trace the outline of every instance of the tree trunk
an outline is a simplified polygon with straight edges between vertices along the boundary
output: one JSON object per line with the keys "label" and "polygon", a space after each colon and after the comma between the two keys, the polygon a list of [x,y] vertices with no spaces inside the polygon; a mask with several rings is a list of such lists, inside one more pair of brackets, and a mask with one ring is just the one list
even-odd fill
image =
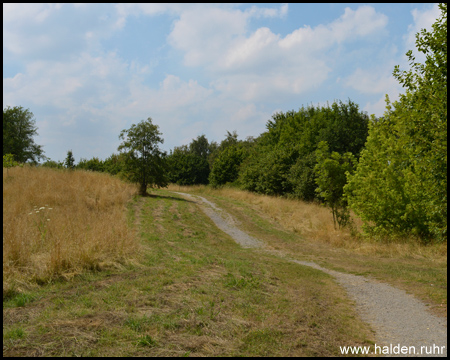
{"label": "tree trunk", "polygon": [[139,192],[140,194],[140,195],[144,196],[146,195],[147,185],[144,181],[143,183],[141,183]]}

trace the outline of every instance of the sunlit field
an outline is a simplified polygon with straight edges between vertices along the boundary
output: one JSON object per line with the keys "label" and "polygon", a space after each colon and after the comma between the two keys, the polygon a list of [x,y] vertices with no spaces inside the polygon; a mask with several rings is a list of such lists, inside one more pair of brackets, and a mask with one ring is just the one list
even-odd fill
{"label": "sunlit field", "polygon": [[279,197],[263,195],[228,187],[214,189],[203,185],[195,186],[180,186],[171,184],[168,190],[191,192],[208,195],[221,196],[244,202],[258,209],[264,214],[285,228],[295,232],[307,239],[328,244],[333,246],[350,250],[360,254],[391,256],[421,256],[430,257],[446,261],[447,255],[447,243],[427,245],[422,245],[414,238],[373,239],[362,236],[362,221],[352,213],[352,228],[335,229],[332,216],[331,210],[321,204]]}
{"label": "sunlit field", "polygon": [[52,169],[25,166],[12,168],[7,171],[3,168],[3,292],[32,283],[43,283],[53,278],[62,277],[69,278],[85,269],[96,269],[124,262],[131,255],[137,251],[138,243],[127,218],[127,207],[137,189],[133,185],[124,183],[109,175],[84,171],[60,171]]}

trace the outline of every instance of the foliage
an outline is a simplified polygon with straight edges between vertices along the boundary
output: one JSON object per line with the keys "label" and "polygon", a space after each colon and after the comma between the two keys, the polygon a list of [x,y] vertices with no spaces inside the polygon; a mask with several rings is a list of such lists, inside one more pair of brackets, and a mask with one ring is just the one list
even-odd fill
{"label": "foliage", "polygon": [[112,154],[112,155],[105,159],[102,163],[102,165],[103,171],[108,173],[112,175],[117,175],[122,178],[125,170],[125,155],[123,154]]}
{"label": "foliage", "polygon": [[147,186],[165,187],[168,183],[168,179],[166,175],[166,153],[159,149],[158,144],[164,141],[159,130],[158,126],[153,124],[150,116],[147,120],[143,120],[136,125],[134,123],[130,129],[123,129],[118,137],[124,141],[118,147],[119,151],[124,151],[125,157],[124,165],[127,179],[140,184],[139,195],[146,195]]}
{"label": "foliage", "polygon": [[350,152],[358,157],[359,153],[363,147],[367,136],[369,118],[367,114],[360,111],[359,106],[350,100],[346,104],[341,101],[335,102],[330,106],[315,107],[313,106],[303,107],[297,111],[289,111],[285,113],[277,113],[273,115],[271,120],[266,124],[267,132],[262,135],[259,141],[260,145],[274,147],[275,145],[294,146],[298,147],[300,155],[306,155],[316,151],[319,141],[326,141],[331,151],[335,151],[341,153]]}
{"label": "foliage", "polygon": [[217,143],[209,143],[205,135],[201,135],[194,139],[192,141],[188,146],[175,147],[168,157],[169,171],[169,178],[170,182],[180,185],[208,184],[208,179],[210,172],[210,167],[208,159],[212,153],[217,147]]}
{"label": "foliage", "polygon": [[233,131],[231,134],[228,130],[224,140],[222,140],[219,146],[216,142],[212,142],[210,145],[211,151],[208,157],[208,161],[210,165],[210,169],[212,170],[215,160],[220,153],[224,151],[227,147],[238,144],[239,143],[237,131]]}
{"label": "foliage", "polygon": [[346,174],[353,174],[357,162],[355,157],[352,153],[348,152],[342,155],[336,152],[329,152],[329,148],[327,142],[320,142],[316,153],[317,163],[315,167],[316,179],[317,187],[316,191],[319,195],[332,210],[334,225],[336,229],[336,222],[340,227],[348,225],[350,218],[347,201],[343,194],[343,189],[346,182]]}
{"label": "foliage", "polygon": [[315,151],[311,153],[306,155],[298,158],[294,165],[291,167],[287,176],[288,181],[291,183],[292,191],[293,196],[302,200],[307,201],[311,201],[315,199],[317,195],[315,191],[316,187],[315,174],[316,156]]}
{"label": "foliage", "polygon": [[12,154],[7,154],[3,155],[3,167],[6,168],[11,168],[11,167],[23,165],[14,160],[14,155]]}
{"label": "foliage", "polygon": [[75,167],[75,160],[73,156],[72,150],[69,150],[67,154],[67,156],[64,163],[66,168],[70,170],[73,170]]}
{"label": "foliage", "polygon": [[279,146],[272,149],[268,148],[267,151],[257,152],[253,152],[252,155],[242,168],[240,176],[240,183],[243,189],[269,195],[280,195],[288,193],[292,191],[292,185],[288,178],[290,169],[295,162],[298,156],[298,152],[296,148],[285,146]]}
{"label": "foliage", "polygon": [[41,146],[34,143],[33,136],[38,135],[33,114],[29,109],[24,109],[20,106],[16,106],[12,108],[8,106],[3,111],[3,155],[12,153],[16,162],[24,163],[30,159],[34,164],[40,159],[45,159],[44,152]]}
{"label": "foliage", "polygon": [[267,131],[258,138],[250,155],[241,168],[240,183],[244,189],[266,194],[279,195],[288,195],[309,201],[316,199],[318,195],[315,190],[317,186],[315,179],[316,151],[320,142],[325,141],[328,145],[330,151],[342,154],[349,152],[358,157],[367,137],[369,118],[367,114],[360,111],[359,106],[350,100],[346,103],[339,101],[327,106],[313,106],[303,107],[297,111],[279,112],[274,114],[266,125]]}
{"label": "foliage", "polygon": [[213,149],[211,147],[209,142],[204,134],[203,134],[194,139],[193,139],[191,143],[189,145],[189,151],[195,155],[204,159],[207,160]]}
{"label": "foliage", "polygon": [[51,158],[47,158],[45,162],[41,165],[44,167],[52,168],[57,169],[61,169],[65,168],[65,166],[63,162],[61,161],[58,162],[50,159]]}
{"label": "foliage", "polygon": [[14,157],[13,154],[6,154],[4,155],[3,156],[3,168],[6,168],[7,170],[7,176],[9,176],[9,168],[17,166],[19,166],[23,167],[23,164],[14,161]]}
{"label": "foliage", "polygon": [[350,177],[346,190],[350,205],[365,222],[367,231],[380,234],[401,233],[416,234],[424,240],[432,238],[445,242],[447,231],[447,41],[447,4],[440,4],[442,13],[433,26],[432,34],[423,29],[416,36],[416,47],[427,56],[424,64],[416,63],[411,50],[407,53],[411,66],[410,71],[400,71],[397,65],[393,74],[406,89],[406,93],[401,95],[399,100],[391,105],[388,98],[384,118],[371,124],[366,148],[362,153],[356,173]]}
{"label": "foliage", "polygon": [[209,164],[205,157],[198,155],[192,151],[186,146],[179,147],[176,147],[173,152],[168,156],[169,172],[169,178],[170,182],[181,185],[208,184],[209,168]]}
{"label": "foliage", "polygon": [[212,169],[209,176],[209,181],[212,186],[215,187],[236,181],[238,178],[240,166],[247,154],[245,148],[240,143],[236,143],[228,146],[218,154],[214,161]]}
{"label": "foliage", "polygon": [[103,161],[96,157],[93,157],[93,158],[89,160],[82,158],[80,160],[76,167],[78,169],[80,169],[92,171],[103,172],[104,170],[104,165]]}

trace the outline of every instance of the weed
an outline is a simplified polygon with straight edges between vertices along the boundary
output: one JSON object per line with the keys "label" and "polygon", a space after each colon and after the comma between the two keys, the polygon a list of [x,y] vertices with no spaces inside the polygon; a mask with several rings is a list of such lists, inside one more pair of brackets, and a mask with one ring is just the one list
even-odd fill
{"label": "weed", "polygon": [[11,329],[3,333],[3,339],[6,340],[15,340],[24,338],[26,334],[24,330],[21,328],[13,328],[15,329]]}
{"label": "weed", "polygon": [[157,346],[158,344],[152,337],[148,335],[143,335],[145,336],[140,337],[137,343],[138,346],[153,347]]}

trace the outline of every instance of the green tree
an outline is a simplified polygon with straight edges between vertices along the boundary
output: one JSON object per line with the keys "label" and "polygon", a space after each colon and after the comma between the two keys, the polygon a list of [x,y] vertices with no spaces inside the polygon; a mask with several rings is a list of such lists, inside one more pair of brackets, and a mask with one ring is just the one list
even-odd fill
{"label": "green tree", "polygon": [[33,136],[38,135],[33,114],[29,109],[24,109],[20,106],[16,106],[12,108],[8,106],[3,111],[3,155],[8,154],[13,154],[15,162],[25,163],[29,160],[35,164],[40,159],[45,159],[44,152],[41,146],[34,143]]}
{"label": "green tree", "polygon": [[205,135],[203,134],[194,139],[193,139],[191,143],[189,145],[189,151],[197,156],[198,156],[206,160],[207,160],[212,150],[210,145]]}
{"label": "green tree", "polygon": [[296,147],[284,146],[275,146],[273,149],[266,145],[266,152],[260,148],[256,151],[252,151],[251,155],[244,163],[241,168],[239,181],[243,189],[257,192],[268,195],[282,195],[292,191],[292,184],[288,179],[290,169],[296,161],[298,154]]}
{"label": "green tree", "polygon": [[14,160],[14,156],[11,154],[7,154],[3,155],[3,168],[6,168],[7,170],[7,178],[9,175],[9,168],[17,166],[22,166],[24,165],[19,163],[15,161]]}
{"label": "green tree", "polygon": [[93,158],[89,160],[82,158],[80,160],[76,166],[77,169],[90,170],[90,171],[103,172],[104,170],[104,165],[103,161],[96,157],[93,157]]}
{"label": "green tree", "polygon": [[70,150],[67,152],[67,156],[65,160],[65,165],[67,169],[72,170],[75,168],[75,160],[73,156],[72,150]]}
{"label": "green tree", "polygon": [[440,4],[441,15],[433,25],[433,32],[422,30],[416,35],[416,48],[426,56],[425,64],[416,63],[411,51],[406,52],[412,69],[402,72],[396,65],[393,74],[407,91],[398,100],[391,105],[388,98],[384,117],[370,126],[366,148],[362,153],[356,172],[351,176],[345,190],[351,207],[365,221],[366,229],[376,233],[385,234],[397,233],[417,235],[425,240],[432,237],[445,242],[447,233],[447,4]]}
{"label": "green tree", "polygon": [[317,187],[316,191],[325,202],[332,210],[334,225],[336,229],[336,222],[340,227],[347,225],[350,219],[347,200],[343,195],[343,188],[347,181],[346,174],[353,174],[357,162],[355,156],[349,152],[342,155],[336,152],[329,152],[329,148],[327,142],[320,142],[316,151],[317,163],[315,167],[316,179]]}
{"label": "green tree", "polygon": [[123,176],[125,169],[125,158],[124,154],[112,154],[112,155],[104,160],[102,164],[103,171],[104,171],[112,175],[117,175],[120,177],[125,177]]}
{"label": "green tree", "polygon": [[41,165],[44,167],[52,168],[57,169],[64,169],[65,167],[64,163],[61,161],[57,161],[59,162],[49,159],[51,158],[47,158],[45,162]]}
{"label": "green tree", "polygon": [[129,180],[140,184],[139,195],[146,195],[148,186],[164,187],[168,185],[166,157],[166,153],[160,150],[158,144],[164,141],[159,131],[159,127],[152,123],[150,116],[147,120],[143,120],[136,125],[134,123],[130,129],[123,129],[118,137],[124,141],[118,147],[118,151],[124,151],[125,157],[125,165],[126,175]]}
{"label": "green tree", "polygon": [[181,185],[207,184],[210,171],[209,168],[209,164],[206,158],[207,154],[207,150],[201,155],[197,152],[190,150],[193,148],[185,146],[175,147],[173,151],[168,157],[169,171],[169,180],[174,183]]}
{"label": "green tree", "polygon": [[315,190],[317,186],[315,181],[316,175],[314,170],[317,162],[315,152],[299,157],[296,162],[289,170],[287,177],[290,183],[292,188],[292,192],[295,197],[305,201],[313,201],[317,196]]}
{"label": "green tree", "polygon": [[233,131],[231,134],[228,130],[225,139],[220,142],[219,146],[216,142],[212,142],[210,145],[210,153],[208,159],[208,161],[210,165],[210,170],[214,169],[213,168],[214,163],[219,154],[224,151],[227,147],[238,144],[239,143],[237,131]]}
{"label": "green tree", "polygon": [[213,167],[210,173],[209,178],[209,183],[214,187],[215,187],[236,181],[238,179],[240,166],[247,154],[247,152],[243,146],[239,143],[235,143],[230,145],[220,152],[217,156],[214,161]]}

